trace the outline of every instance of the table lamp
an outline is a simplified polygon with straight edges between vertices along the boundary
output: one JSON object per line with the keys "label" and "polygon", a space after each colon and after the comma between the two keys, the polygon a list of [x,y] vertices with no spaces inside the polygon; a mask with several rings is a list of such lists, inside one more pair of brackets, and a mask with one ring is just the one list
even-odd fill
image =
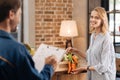
{"label": "table lamp", "polygon": [[78,32],[76,22],[75,20],[64,20],[61,22],[60,31],[59,35],[65,37],[66,37],[66,47],[65,48],[69,47],[73,47],[71,39],[72,38],[76,36],[78,36]]}

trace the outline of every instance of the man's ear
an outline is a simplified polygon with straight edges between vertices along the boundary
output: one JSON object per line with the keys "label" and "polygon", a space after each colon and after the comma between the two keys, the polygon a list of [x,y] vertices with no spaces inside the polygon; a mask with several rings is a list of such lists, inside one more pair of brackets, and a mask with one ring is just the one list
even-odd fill
{"label": "man's ear", "polygon": [[9,13],[9,17],[11,20],[15,18],[14,17],[15,14],[13,10],[10,10]]}

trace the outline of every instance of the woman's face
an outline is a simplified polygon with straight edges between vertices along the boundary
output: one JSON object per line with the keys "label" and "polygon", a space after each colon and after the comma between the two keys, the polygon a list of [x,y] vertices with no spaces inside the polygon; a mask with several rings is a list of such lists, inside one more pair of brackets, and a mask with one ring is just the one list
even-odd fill
{"label": "woman's face", "polygon": [[100,18],[98,14],[98,12],[94,11],[91,12],[90,21],[90,26],[94,28],[99,28],[101,25],[102,20]]}

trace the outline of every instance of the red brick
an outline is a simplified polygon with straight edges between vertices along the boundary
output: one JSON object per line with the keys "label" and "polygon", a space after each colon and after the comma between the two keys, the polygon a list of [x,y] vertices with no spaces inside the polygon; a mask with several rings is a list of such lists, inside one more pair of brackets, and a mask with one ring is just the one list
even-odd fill
{"label": "red brick", "polygon": [[55,5],[58,7],[65,7],[65,4],[63,3],[59,4],[61,3]]}
{"label": "red brick", "polygon": [[54,14],[54,11],[46,11],[43,13],[48,14]]}
{"label": "red brick", "polygon": [[47,2],[56,2],[56,0],[47,0]]}
{"label": "red brick", "polygon": [[34,37],[42,37],[42,35],[37,35]]}
{"label": "red brick", "polygon": [[62,1],[63,0],[58,0],[56,1],[61,3]]}
{"label": "red brick", "polygon": [[54,6],[54,4],[52,3],[47,2],[47,4],[46,2],[44,6]]}
{"label": "red brick", "polygon": [[54,20],[52,19],[44,19],[44,21],[48,22],[52,22]]}
{"label": "red brick", "polygon": [[53,35],[43,35],[46,37],[53,37]]}
{"label": "red brick", "polygon": [[39,3],[39,0],[35,0],[35,3]]}

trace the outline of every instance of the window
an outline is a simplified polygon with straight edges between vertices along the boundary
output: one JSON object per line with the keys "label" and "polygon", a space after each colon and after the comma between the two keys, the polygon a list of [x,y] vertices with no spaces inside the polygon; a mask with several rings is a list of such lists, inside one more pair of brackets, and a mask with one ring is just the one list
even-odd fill
{"label": "window", "polygon": [[108,13],[109,17],[109,30],[111,34],[111,38],[112,37],[115,49],[116,52],[120,52],[119,47],[120,49],[120,0],[109,0],[109,9]]}
{"label": "window", "polygon": [[115,47],[120,46],[120,0],[109,0],[109,13],[108,11],[109,19],[109,30],[111,33],[113,41]]}

